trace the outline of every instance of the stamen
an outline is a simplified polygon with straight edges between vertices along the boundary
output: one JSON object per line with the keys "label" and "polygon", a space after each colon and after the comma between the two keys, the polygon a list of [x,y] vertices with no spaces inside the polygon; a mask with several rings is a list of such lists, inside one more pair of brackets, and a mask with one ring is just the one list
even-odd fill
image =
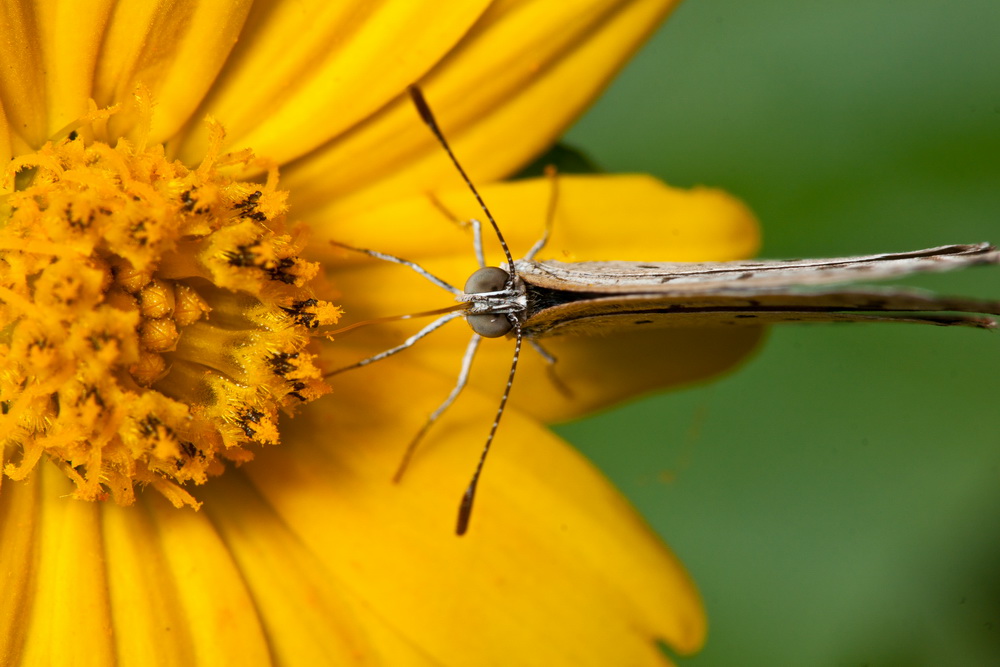
{"label": "stamen", "polygon": [[[75,498],[95,500],[110,496],[123,505],[134,501],[134,485],[151,485],[179,506],[199,504],[181,484],[200,483],[223,470],[224,460],[242,461],[252,457],[251,445],[278,443],[277,416],[329,391],[309,349],[318,329],[336,323],[340,310],[316,297],[308,285],[320,267],[301,258],[302,237],[284,223],[285,199],[272,168],[264,184],[236,181],[219,170],[226,166],[261,167],[250,152],[222,153],[222,127],[210,124],[212,141],[205,159],[195,171],[165,158],[163,146],[117,140],[116,145],[82,139],[92,123],[103,123],[115,110],[96,110],[60,131],[60,139],[6,164],[0,185],[8,190],[0,218],[0,432],[4,433],[3,474],[16,480],[27,475],[43,456],[56,463],[76,485]],[[139,117],[151,113],[152,106],[139,90],[136,107]]]}

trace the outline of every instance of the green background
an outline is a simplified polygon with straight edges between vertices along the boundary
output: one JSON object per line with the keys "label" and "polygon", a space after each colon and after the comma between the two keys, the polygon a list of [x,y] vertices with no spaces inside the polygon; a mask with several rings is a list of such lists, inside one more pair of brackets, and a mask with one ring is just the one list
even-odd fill
{"label": "green background", "polygon": [[[738,371],[709,385],[654,397],[557,429],[603,468],[686,563],[706,599],[711,630],[706,650],[685,665],[1000,665],[1000,336],[993,332],[884,324],[775,327],[761,351]],[[763,221],[765,257],[821,256],[911,249],[949,243],[1000,240],[1000,1],[949,2],[872,0],[839,2],[692,0],[682,7],[566,138],[611,172],[651,172],[676,185],[719,185],[746,200]],[[1000,268],[906,281],[940,291],[1000,298]]]}

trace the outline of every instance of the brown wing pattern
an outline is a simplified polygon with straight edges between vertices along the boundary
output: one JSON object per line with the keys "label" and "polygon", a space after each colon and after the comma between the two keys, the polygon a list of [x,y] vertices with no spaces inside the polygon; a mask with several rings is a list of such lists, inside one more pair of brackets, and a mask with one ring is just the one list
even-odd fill
{"label": "brown wing pattern", "polygon": [[528,284],[555,290],[620,293],[637,291],[690,293],[723,289],[735,291],[765,288],[786,289],[804,286],[882,280],[918,273],[953,271],[979,265],[1000,264],[1000,251],[988,243],[944,246],[908,252],[836,258],[688,263],[626,262],[591,262],[565,263],[552,260],[537,262],[516,261],[515,265],[519,274]]}
{"label": "brown wing pattern", "polygon": [[818,286],[861,280],[879,280],[919,273],[947,271],[978,265],[1000,263],[1000,252],[988,244],[945,246],[912,252],[825,259],[774,261],[694,263],[591,262],[583,263],[517,262],[518,273],[526,284],[530,303],[523,329],[529,335],[585,334],[637,326],[682,327],[757,325],[781,322],[861,322],[886,321],[994,328],[1000,315],[1000,302],[945,296],[908,288],[854,288],[824,289]]}

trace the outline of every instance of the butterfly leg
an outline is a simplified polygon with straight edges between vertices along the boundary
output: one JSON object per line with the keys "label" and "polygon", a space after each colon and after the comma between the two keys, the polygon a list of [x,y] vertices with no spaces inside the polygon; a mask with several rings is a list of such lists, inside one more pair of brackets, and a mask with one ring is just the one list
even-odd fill
{"label": "butterfly leg", "polygon": [[461,393],[467,384],[472,363],[481,338],[478,334],[473,334],[464,354],[460,371],[455,385],[448,396],[433,412],[429,414],[426,421],[410,442],[393,477],[393,483],[399,483],[408,467],[416,448],[430,428],[444,412],[448,409]]}
{"label": "butterfly leg", "polygon": [[532,338],[527,338],[529,343],[540,355],[547,363],[547,369],[550,380],[559,392],[568,399],[573,399],[573,392],[569,387],[558,375],[556,371],[556,366],[557,358],[545,349],[542,345]]}
{"label": "butterfly leg", "polygon": [[527,254],[524,259],[530,261],[534,260],[535,256],[544,248],[549,239],[554,222],[555,215],[558,198],[558,186],[557,171],[555,165],[547,165],[545,168],[545,175],[550,181],[550,196],[549,205],[547,211],[544,231],[542,236],[532,247]]}
{"label": "butterfly leg", "polygon": [[355,247],[334,241],[330,241],[331,245],[355,252],[364,254],[374,258],[408,267],[409,268],[430,282],[448,291],[457,296],[463,294],[464,292],[431,273],[415,262],[392,255],[369,249]]}
{"label": "butterfly leg", "polygon": [[452,212],[432,193],[427,192],[427,196],[433,205],[446,217],[453,223],[460,227],[465,228],[471,227],[473,231],[473,240],[475,252],[480,268],[485,267],[485,263],[481,229],[482,225],[480,221],[474,218],[467,220],[461,219]]}
{"label": "butterfly leg", "polygon": [[361,360],[355,363],[330,372],[324,376],[328,377],[371,364],[394,355],[412,346],[421,339],[455,318],[465,316],[464,310],[458,310],[447,314],[435,320],[407,339],[401,344]]}
{"label": "butterfly leg", "polygon": [[469,221],[473,231],[473,242],[475,254],[480,268],[484,268],[486,266],[482,238],[482,223],[477,219],[474,218]]}
{"label": "butterfly leg", "polygon": [[432,192],[427,192],[426,195],[433,206],[445,217],[451,222],[462,229],[469,227],[469,221],[462,219],[445,206],[443,202]]}

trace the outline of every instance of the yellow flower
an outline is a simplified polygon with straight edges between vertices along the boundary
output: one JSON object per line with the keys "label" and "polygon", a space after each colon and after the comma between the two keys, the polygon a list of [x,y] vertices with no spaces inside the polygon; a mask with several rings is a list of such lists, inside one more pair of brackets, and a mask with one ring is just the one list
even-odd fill
{"label": "yellow flower", "polygon": [[[405,443],[451,385],[467,332],[455,325],[393,360],[335,378],[332,393],[276,426],[278,416],[324,394],[315,335],[340,314],[359,319],[447,305],[405,270],[338,252],[327,240],[363,245],[418,261],[459,283],[472,265],[468,234],[447,221],[426,192],[461,217],[478,214],[447,161],[408,103],[404,86],[419,80],[462,160],[482,189],[514,248],[528,248],[538,234],[550,191],[546,181],[485,185],[514,171],[551,143],[675,3],[669,0],[579,2],[570,7],[538,2],[428,4],[390,0],[385,3],[6,3],[0,10],[0,164],[7,165],[0,207],[0,430],[6,481],[0,490],[0,662],[7,664],[377,663],[396,664],[634,664],[664,661],[658,641],[683,654],[699,648],[706,626],[697,593],[678,563],[598,473],[539,424],[589,411],[641,391],[710,376],[736,363],[756,342],[755,332],[640,333],[614,340],[553,341],[571,398],[551,389],[543,364],[528,355],[480,492],[475,527],[463,540],[452,535],[455,508],[491,418],[510,350],[501,342],[483,346],[481,375],[420,451],[401,485],[389,482]],[[758,240],[751,215],[718,191],[675,191],[644,177],[564,177],[549,252],[578,259],[727,259],[751,254]],[[398,343],[404,324],[346,333],[321,349],[329,369]]]}

